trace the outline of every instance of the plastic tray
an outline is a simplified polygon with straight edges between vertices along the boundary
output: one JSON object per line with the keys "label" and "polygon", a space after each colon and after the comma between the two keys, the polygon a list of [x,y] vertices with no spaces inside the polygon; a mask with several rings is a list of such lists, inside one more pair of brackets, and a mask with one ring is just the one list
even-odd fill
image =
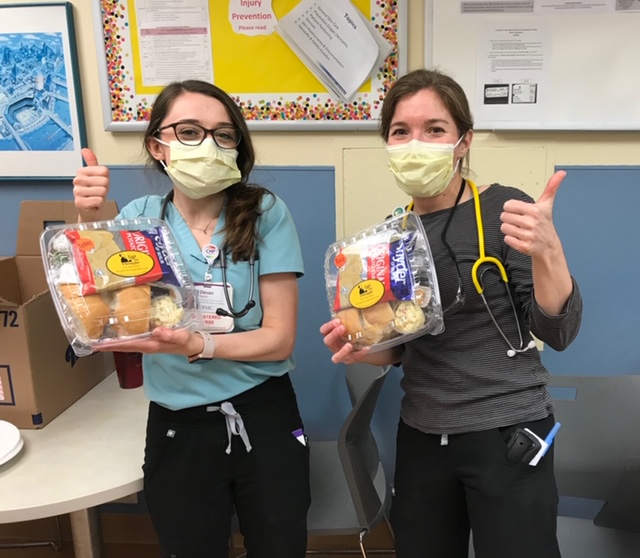
{"label": "plastic tray", "polygon": [[325,255],[325,282],[331,315],[340,319],[348,330],[344,340],[353,344],[356,349],[367,347],[373,352],[392,347],[424,334],[437,335],[444,330],[440,297],[435,269],[427,237],[419,217],[414,212],[404,212],[331,245]]}
{"label": "plastic tray", "polygon": [[197,296],[192,279],[171,231],[163,221],[153,218],[137,218],[47,227],[40,237],[40,247],[48,283],[60,321],[71,346],[78,356],[89,355],[98,348],[118,350],[120,342],[148,337],[156,326],[196,329],[198,322],[196,310]]}

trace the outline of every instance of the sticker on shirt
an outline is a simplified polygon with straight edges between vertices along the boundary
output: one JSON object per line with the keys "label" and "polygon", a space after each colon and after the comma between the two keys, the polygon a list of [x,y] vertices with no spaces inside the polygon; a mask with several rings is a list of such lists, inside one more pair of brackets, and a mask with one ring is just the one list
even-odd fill
{"label": "sticker on shirt", "polygon": [[[198,311],[201,322],[201,326],[204,331],[222,333],[231,332],[234,328],[234,321],[232,316],[222,316],[218,314],[218,308],[228,312],[229,308],[226,301],[225,292],[225,288],[223,283],[212,283],[208,282],[204,283],[197,282],[195,285],[198,295]],[[227,294],[232,305],[233,303],[233,287],[227,282],[226,287]]]}

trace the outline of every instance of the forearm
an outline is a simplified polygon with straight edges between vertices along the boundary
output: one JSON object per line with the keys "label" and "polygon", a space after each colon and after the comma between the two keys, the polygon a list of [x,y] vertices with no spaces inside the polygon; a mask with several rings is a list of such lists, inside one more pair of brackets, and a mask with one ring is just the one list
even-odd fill
{"label": "forearm", "polygon": [[573,290],[573,285],[567,262],[559,239],[557,246],[541,254],[532,257],[532,274],[535,299],[540,309],[549,316],[558,315],[562,313]]}
{"label": "forearm", "polygon": [[380,366],[390,365],[400,363],[402,359],[403,347],[402,345],[369,354],[362,361],[370,364]]}
{"label": "forearm", "polygon": [[[252,331],[214,335],[215,349],[214,358],[218,358],[230,360],[251,362],[264,361],[281,361],[286,359],[292,354],[295,340],[295,332],[290,335],[276,328],[262,327]],[[204,346],[204,341],[199,341],[201,351]]]}

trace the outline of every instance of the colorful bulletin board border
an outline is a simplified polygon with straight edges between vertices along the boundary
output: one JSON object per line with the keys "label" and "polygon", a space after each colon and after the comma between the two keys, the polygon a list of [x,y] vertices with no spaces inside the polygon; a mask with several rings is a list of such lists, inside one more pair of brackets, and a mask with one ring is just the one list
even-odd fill
{"label": "colorful bulletin board border", "polygon": [[[393,50],[382,65],[362,87],[349,103],[337,99],[316,79],[310,71],[290,50],[276,32],[267,36],[241,36],[232,32],[228,18],[229,0],[209,0],[210,27],[212,39],[210,56],[213,61],[214,82],[230,94],[239,105],[250,127],[257,130],[275,129],[287,130],[330,129],[353,130],[377,128],[382,100],[393,81],[406,70],[407,0],[351,0],[393,46]],[[141,59],[136,37],[135,0],[93,0],[94,26],[103,31],[95,35],[99,59],[100,83],[105,131],[140,131],[145,130],[155,96],[161,88],[145,86],[142,82]],[[298,4],[300,0],[271,0],[276,17],[281,18]],[[176,76],[166,81],[185,79],[190,76]]]}

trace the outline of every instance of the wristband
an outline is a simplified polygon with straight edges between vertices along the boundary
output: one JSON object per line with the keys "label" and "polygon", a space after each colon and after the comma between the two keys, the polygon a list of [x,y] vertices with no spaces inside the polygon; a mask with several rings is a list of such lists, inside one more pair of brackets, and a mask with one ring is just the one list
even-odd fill
{"label": "wristband", "polygon": [[203,338],[204,343],[204,347],[201,353],[193,355],[187,357],[189,363],[193,363],[200,360],[209,360],[213,359],[215,350],[215,346],[214,335],[208,332],[198,330],[194,332],[198,334]]}

